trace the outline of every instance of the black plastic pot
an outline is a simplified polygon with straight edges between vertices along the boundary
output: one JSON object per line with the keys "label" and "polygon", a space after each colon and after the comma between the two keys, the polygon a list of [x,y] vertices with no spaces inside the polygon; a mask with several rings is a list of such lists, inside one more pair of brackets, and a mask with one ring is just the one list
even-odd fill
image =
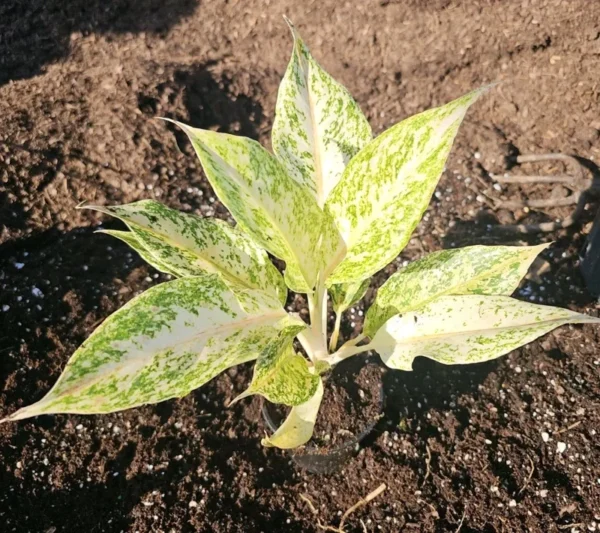
{"label": "black plastic pot", "polygon": [[586,241],[581,257],[580,268],[585,281],[590,293],[597,297],[600,296],[600,210],[599,210]]}
{"label": "black plastic pot", "polygon": [[[379,388],[379,398],[377,399],[378,415],[368,422],[360,431],[349,437],[340,445],[325,452],[310,442],[304,446],[294,450],[290,450],[292,460],[298,466],[312,473],[319,474],[329,474],[339,470],[349,459],[359,451],[361,442],[371,433],[380,419],[383,412],[385,399],[382,382]],[[275,432],[284,420],[286,415],[281,408],[282,406],[273,404],[265,400],[262,405],[261,411],[264,420],[270,431]],[[324,376],[324,385],[327,392],[327,376]],[[366,364],[376,364],[367,361]]]}

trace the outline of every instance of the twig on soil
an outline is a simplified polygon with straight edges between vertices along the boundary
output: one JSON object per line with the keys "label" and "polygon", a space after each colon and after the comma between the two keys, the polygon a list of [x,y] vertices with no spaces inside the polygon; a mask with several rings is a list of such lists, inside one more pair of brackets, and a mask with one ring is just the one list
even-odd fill
{"label": "twig on soil", "polygon": [[555,432],[555,434],[559,434],[567,432],[577,427],[582,423],[581,421],[577,421],[566,428],[564,428]]}
{"label": "twig on soil", "polygon": [[[338,533],[345,533],[344,526],[346,519],[355,511],[362,506],[367,504],[385,491],[387,487],[384,482],[364,498],[360,500],[348,509],[343,515],[338,527],[331,526],[322,524],[319,519],[317,522],[317,526],[323,530]],[[308,498],[301,496],[301,498],[308,503]]]}
{"label": "twig on soil", "polygon": [[309,507],[311,511],[314,515],[317,515],[318,513],[317,509],[316,509],[310,499],[306,496],[302,494],[299,495],[299,496],[302,500],[306,502]]}
{"label": "twig on soil", "polygon": [[425,476],[421,484],[421,487],[423,487],[430,474],[431,452],[428,445],[426,445],[427,458],[426,461],[426,471]]}
{"label": "twig on soil", "polygon": [[364,498],[360,500],[346,511],[343,515],[339,527],[341,531],[343,531],[343,527],[346,519],[357,509],[367,504],[378,496],[385,491],[387,487],[385,483],[383,483],[370,493]]}
{"label": "twig on soil", "polygon": [[531,470],[524,484],[521,488],[518,493],[518,495],[520,495],[526,487],[527,487],[531,480],[535,470],[535,466],[533,460],[529,457],[527,458],[529,459],[531,466]]}
{"label": "twig on soil", "polygon": [[585,180],[583,166],[575,157],[558,153],[550,153],[534,155],[521,155],[516,158],[516,162],[520,164],[524,163],[557,160],[572,163],[576,169],[576,176],[572,177],[567,175],[547,176],[549,175],[531,176],[518,175],[505,177],[493,176],[494,180],[500,183],[561,183],[574,192],[565,198],[550,198],[523,202],[517,201],[505,201],[497,203],[496,208],[516,209],[523,208],[544,208],[577,205],[571,215],[559,221],[536,224],[520,224],[497,226],[499,231],[525,234],[555,231],[559,229],[564,229],[576,224],[583,213],[592,192],[597,192],[594,181]]}
{"label": "twig on soil", "polygon": [[462,517],[455,532],[455,533],[459,533],[463,525],[466,514],[467,509],[466,506],[465,506]]}
{"label": "twig on soil", "polygon": [[582,527],[586,524],[582,523],[575,523],[573,524],[569,524],[557,525],[557,528],[561,530],[572,528]]}
{"label": "twig on soil", "polygon": [[420,503],[427,505],[431,510],[434,517],[434,518],[438,519],[440,518],[439,513],[438,513],[436,508],[433,505],[426,501],[421,499],[418,499],[417,502]]}

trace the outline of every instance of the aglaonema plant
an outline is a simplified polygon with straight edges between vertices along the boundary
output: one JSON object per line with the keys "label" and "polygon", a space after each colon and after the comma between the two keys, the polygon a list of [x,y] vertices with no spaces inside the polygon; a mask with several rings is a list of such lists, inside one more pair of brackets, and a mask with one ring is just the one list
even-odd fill
{"label": "aglaonema plant", "polygon": [[[190,139],[216,195],[229,210],[238,225],[182,213],[150,200],[114,207],[89,207],[121,219],[130,231],[105,231],[134,248],[150,265],[176,278],[147,290],[105,320],[72,356],[58,381],[45,398],[10,415],[5,421],[52,413],[107,413],[184,396],[234,365],[256,360],[253,378],[247,390],[235,400],[257,393],[272,402],[292,407],[285,422],[262,444],[286,449],[301,446],[311,438],[323,393],[322,375],[343,359],[372,350],[379,353],[387,367],[409,371],[416,356],[426,356],[445,364],[477,363],[497,358],[565,323],[599,323],[598,319],[564,309],[523,302],[510,297],[535,257],[546,245],[528,247],[478,246],[435,252],[394,273],[379,290],[366,315],[363,333],[337,348],[341,314],[364,296],[371,277],[399,255],[428,206],[463,116],[487,88],[475,90],[447,104],[406,119],[373,139],[371,128],[351,95],[319,66],[291,25],[294,38],[293,54],[279,90],[272,139],[274,156],[252,139],[198,129],[177,122]],[[284,310],[288,289],[307,296],[311,324]],[[327,334],[328,293],[336,316],[334,332]],[[286,262],[283,277],[270,261],[267,252]],[[304,353],[295,352],[294,338],[300,341]]]}

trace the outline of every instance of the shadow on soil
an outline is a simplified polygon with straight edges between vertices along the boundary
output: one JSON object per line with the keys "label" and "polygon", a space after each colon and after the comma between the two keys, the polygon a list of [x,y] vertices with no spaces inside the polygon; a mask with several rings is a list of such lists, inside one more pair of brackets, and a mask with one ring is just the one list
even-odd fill
{"label": "shadow on soil", "polygon": [[0,41],[0,85],[12,80],[25,79],[41,73],[46,65],[68,55],[72,33],[80,32],[85,35],[94,33],[107,34],[134,33],[149,32],[163,36],[173,25],[194,12],[198,5],[198,0],[113,0],[109,2],[98,0],[6,0],[0,4],[0,33],[3,37]]}

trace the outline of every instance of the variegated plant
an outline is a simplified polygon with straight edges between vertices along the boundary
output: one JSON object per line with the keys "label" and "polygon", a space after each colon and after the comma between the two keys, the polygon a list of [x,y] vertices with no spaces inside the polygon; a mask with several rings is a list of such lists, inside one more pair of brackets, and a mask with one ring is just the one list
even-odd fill
{"label": "variegated plant", "polygon": [[[531,247],[477,246],[434,253],[398,271],[382,286],[366,316],[364,333],[337,348],[341,314],[364,296],[371,277],[401,253],[430,201],[463,116],[485,89],[475,90],[445,105],[408,118],[373,139],[370,126],[350,94],[317,64],[294,29],[294,50],[279,91],[272,137],[274,156],[253,140],[178,124],[188,136],[217,195],[237,222],[237,226],[176,211],[150,200],[117,207],[91,207],[122,220],[130,231],[105,231],[129,244],[150,264],[176,279],[151,288],[108,318],[73,355],[53,389],[37,403],[21,409],[4,420],[17,420],[45,413],[106,413],[186,395],[233,365],[256,360],[253,381],[240,398],[256,394],[292,408],[286,421],[263,445],[294,449],[310,440],[323,393],[322,374],[347,357],[374,349],[391,369],[411,370],[415,356],[427,356],[445,364],[476,363],[496,358],[565,323],[599,323],[599,319],[558,308],[525,303],[510,297],[543,245]],[[288,289],[307,295],[311,324],[284,310]],[[327,328],[328,292],[337,321],[329,339]],[[268,253],[286,262],[284,277],[271,262]],[[297,338],[305,353],[297,353],[293,340]]]}

